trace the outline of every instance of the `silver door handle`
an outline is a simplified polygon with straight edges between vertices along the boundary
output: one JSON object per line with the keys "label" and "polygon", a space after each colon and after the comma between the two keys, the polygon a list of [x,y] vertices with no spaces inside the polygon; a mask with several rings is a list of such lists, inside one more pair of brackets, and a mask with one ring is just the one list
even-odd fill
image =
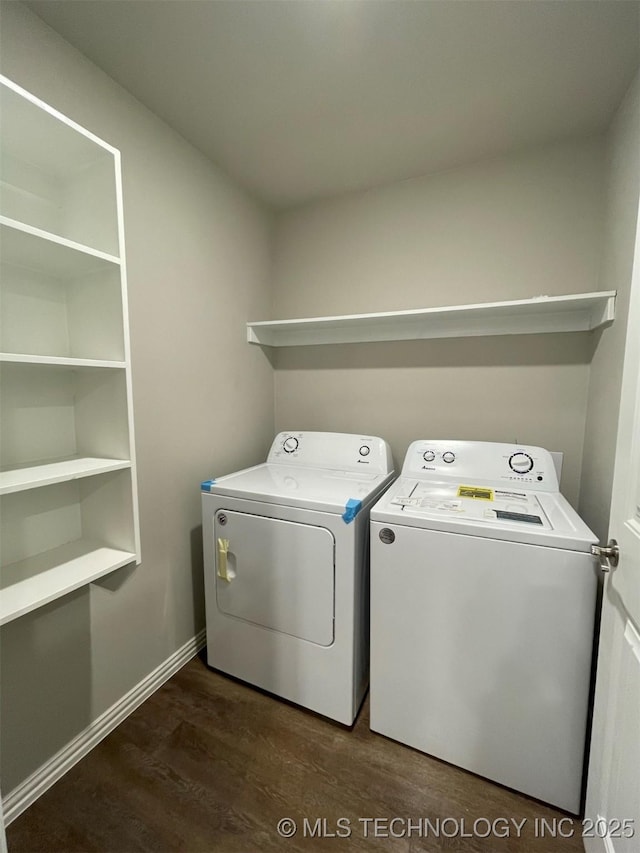
{"label": "silver door handle", "polygon": [[619,559],[619,548],[616,539],[611,539],[606,546],[591,545],[591,554],[600,560],[600,567],[603,572],[608,573],[618,565]]}

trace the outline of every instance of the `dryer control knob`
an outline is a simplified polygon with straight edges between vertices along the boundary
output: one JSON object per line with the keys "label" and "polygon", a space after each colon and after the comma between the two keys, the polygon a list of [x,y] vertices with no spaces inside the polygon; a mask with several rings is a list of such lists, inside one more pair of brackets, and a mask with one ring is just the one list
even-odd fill
{"label": "dryer control knob", "polygon": [[454,462],[456,457],[454,453],[450,451],[448,451],[443,453],[442,458],[445,463],[452,463]]}
{"label": "dryer control knob", "polygon": [[523,452],[518,452],[511,455],[509,459],[509,467],[516,473],[525,474],[531,471],[534,465],[533,460],[529,455]]}
{"label": "dryer control knob", "polygon": [[370,447],[366,445],[362,445],[359,449],[359,454],[360,456],[365,457],[369,455],[371,451]]}
{"label": "dryer control knob", "polygon": [[423,457],[424,461],[429,462],[430,462],[434,461],[435,457],[435,452],[431,450],[428,450],[423,453]]}
{"label": "dryer control knob", "polygon": [[283,444],[283,448],[285,452],[290,453],[294,453],[297,449],[299,444],[298,440],[294,437],[290,436],[284,440]]}

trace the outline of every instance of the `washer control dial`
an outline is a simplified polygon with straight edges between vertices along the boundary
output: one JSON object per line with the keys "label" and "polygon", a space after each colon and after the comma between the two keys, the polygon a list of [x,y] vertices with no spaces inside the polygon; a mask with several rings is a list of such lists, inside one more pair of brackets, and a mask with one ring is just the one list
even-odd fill
{"label": "washer control dial", "polygon": [[530,473],[534,465],[532,457],[523,452],[515,452],[509,459],[509,466],[515,473],[522,474]]}
{"label": "washer control dial", "polygon": [[431,462],[435,460],[435,452],[431,450],[428,450],[423,453],[423,457],[424,461],[429,462]]}
{"label": "washer control dial", "polygon": [[456,457],[454,453],[450,451],[447,451],[443,453],[442,458],[445,463],[449,463],[449,464],[454,462]]}
{"label": "washer control dial", "polygon": [[287,453],[291,453],[295,452],[298,448],[299,443],[297,438],[290,436],[284,440],[283,445],[283,450]]}
{"label": "washer control dial", "polygon": [[370,447],[366,445],[362,445],[359,449],[359,454],[360,456],[365,457],[369,455],[371,451]]}

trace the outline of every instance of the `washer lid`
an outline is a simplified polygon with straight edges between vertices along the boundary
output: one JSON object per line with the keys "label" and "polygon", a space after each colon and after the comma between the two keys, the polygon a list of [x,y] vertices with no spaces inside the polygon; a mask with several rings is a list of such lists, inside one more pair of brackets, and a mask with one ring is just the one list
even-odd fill
{"label": "washer lid", "polygon": [[328,470],[266,463],[210,481],[204,486],[202,491],[295,507],[300,507],[346,515],[345,521],[351,521],[359,509],[358,504],[367,500],[392,480],[393,474]]}
{"label": "washer lid", "polygon": [[530,492],[521,489],[457,484],[450,481],[428,482],[403,477],[398,480],[371,510],[371,520],[468,535],[589,552],[597,538],[560,493]]}

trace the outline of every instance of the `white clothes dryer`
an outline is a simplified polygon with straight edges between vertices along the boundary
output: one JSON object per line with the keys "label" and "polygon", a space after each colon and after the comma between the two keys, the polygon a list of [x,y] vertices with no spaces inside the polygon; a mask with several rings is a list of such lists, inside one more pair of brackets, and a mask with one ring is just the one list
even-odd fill
{"label": "white clothes dryer", "polygon": [[552,455],[538,447],[478,442],[423,440],[409,446],[401,476],[371,510],[371,729],[451,763],[573,813],[580,811],[588,712],[598,567],[589,551],[596,538],[560,493]]}
{"label": "white clothes dryer", "polygon": [[369,636],[368,527],[369,508],[394,477],[389,445],[378,437],[316,432],[284,432],[276,435],[266,463],[202,484],[203,531],[208,665],[347,725],[352,725],[368,685]]}

